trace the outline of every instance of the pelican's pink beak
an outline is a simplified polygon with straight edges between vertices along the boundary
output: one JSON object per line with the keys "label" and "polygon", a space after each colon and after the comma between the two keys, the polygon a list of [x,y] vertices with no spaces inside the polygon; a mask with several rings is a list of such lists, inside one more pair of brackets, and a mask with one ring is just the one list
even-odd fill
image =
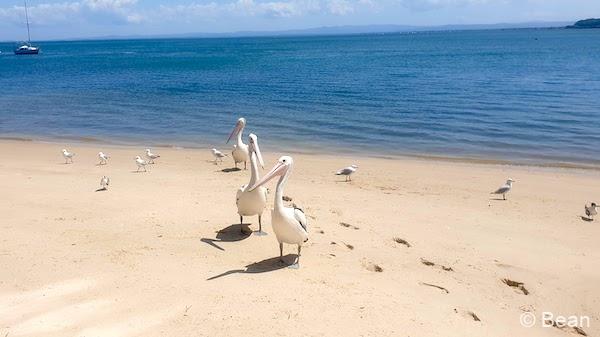
{"label": "pelican's pink beak", "polygon": [[233,137],[239,132],[240,132],[242,125],[241,127],[241,123],[238,122],[230,134],[226,143],[227,144],[231,139]]}
{"label": "pelican's pink beak", "polygon": [[254,142],[253,144],[254,152],[255,152],[258,159],[258,161],[261,167],[264,169],[264,163],[263,159],[259,146],[257,142]]}
{"label": "pelican's pink beak", "polygon": [[247,191],[252,191],[257,188],[265,184],[272,179],[277,176],[282,176],[286,172],[288,167],[284,164],[280,162],[278,162],[270,171],[257,182]]}

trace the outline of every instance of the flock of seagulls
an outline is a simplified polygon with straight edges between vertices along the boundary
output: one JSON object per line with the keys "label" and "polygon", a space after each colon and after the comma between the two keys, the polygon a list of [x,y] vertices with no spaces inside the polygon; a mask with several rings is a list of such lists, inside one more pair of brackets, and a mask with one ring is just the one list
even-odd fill
{"label": "flock of seagulls", "polygon": [[[284,206],[284,189],[289,179],[293,169],[294,161],[292,157],[285,155],[279,158],[271,170],[264,176],[260,178],[260,168],[265,169],[264,161],[260,149],[257,136],[251,132],[248,137],[248,144],[243,143],[243,133],[246,126],[246,118],[239,118],[226,143],[235,137],[236,141],[231,152],[236,169],[239,163],[244,163],[244,169],[247,170],[247,165],[250,161],[250,175],[248,183],[240,187],[236,193],[236,204],[240,222],[241,231],[244,232],[244,217],[258,216],[258,231],[253,233],[260,236],[266,234],[262,229],[262,216],[267,204],[268,191],[265,185],[274,179],[278,177],[271,213],[271,225],[279,245],[280,258],[283,262],[283,243],[297,246],[297,259],[289,268],[299,268],[301,248],[309,240],[307,219],[303,210],[294,205],[290,207]],[[142,169],[147,172],[146,166],[153,163],[161,156],[145,148],[145,160],[140,156],[135,157],[138,172]],[[336,171],[336,175],[345,176],[345,182],[351,181],[351,176],[358,171],[358,166],[354,164]],[[506,201],[506,195],[511,191],[514,180],[509,178],[506,183],[490,194],[501,195]],[[590,222],[598,212],[598,206],[592,202],[589,206],[585,204],[585,213]],[[214,148],[210,150],[214,157],[215,165],[222,161],[228,155]],[[63,148],[62,153],[66,164],[73,163],[73,158],[75,154]],[[101,188],[97,191],[107,190],[110,183],[110,177],[103,176],[100,181]],[[107,165],[110,158],[107,154],[99,151],[98,156],[100,160],[99,165]]]}

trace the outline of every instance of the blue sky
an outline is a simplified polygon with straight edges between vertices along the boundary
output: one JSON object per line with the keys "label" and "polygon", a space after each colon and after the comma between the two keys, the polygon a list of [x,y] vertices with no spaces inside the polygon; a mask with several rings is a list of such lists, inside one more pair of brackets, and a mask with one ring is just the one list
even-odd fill
{"label": "blue sky", "polygon": [[[143,35],[200,32],[228,32],[244,30],[279,30],[341,25],[394,24],[409,25],[426,25],[529,22],[534,21],[569,21],[596,16],[600,18],[600,0],[170,0],[29,0],[32,34],[37,39],[53,39],[118,35]],[[0,40],[20,40],[26,37],[24,25],[25,20],[22,0],[0,0]]]}

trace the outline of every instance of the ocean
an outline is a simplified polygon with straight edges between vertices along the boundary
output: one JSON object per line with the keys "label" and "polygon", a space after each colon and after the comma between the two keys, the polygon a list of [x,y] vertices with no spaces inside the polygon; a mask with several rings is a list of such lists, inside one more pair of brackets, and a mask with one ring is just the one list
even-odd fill
{"label": "ocean", "polygon": [[346,36],[62,41],[38,43],[43,52],[37,56],[16,56],[12,54],[13,43],[0,43],[0,138],[25,138],[63,142],[94,141],[116,144],[164,145],[229,149],[224,143],[238,116],[248,120],[246,131],[258,134],[263,151],[318,152],[380,156],[415,155],[486,159],[528,163],[570,163],[600,165],[600,30],[516,29],[500,30],[405,33]]}

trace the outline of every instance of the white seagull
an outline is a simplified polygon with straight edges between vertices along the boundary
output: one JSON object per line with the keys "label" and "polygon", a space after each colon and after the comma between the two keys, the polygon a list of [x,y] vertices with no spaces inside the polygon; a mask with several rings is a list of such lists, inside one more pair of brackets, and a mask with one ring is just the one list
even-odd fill
{"label": "white seagull", "polygon": [[596,203],[592,202],[590,206],[585,205],[585,213],[588,218],[592,220],[594,219],[594,216],[598,214],[597,211],[598,205],[597,207]]}
{"label": "white seagull", "polygon": [[154,160],[160,157],[160,155],[153,153],[152,153],[150,149],[145,149],[146,155],[145,153],[147,160],[148,158],[148,164],[154,164]]}
{"label": "white seagull", "polygon": [[247,161],[249,161],[249,152],[248,145],[244,144],[242,140],[243,133],[246,123],[245,118],[239,118],[237,122],[226,143],[230,141],[233,136],[236,136],[236,143],[233,147],[232,154],[235,164],[236,169],[238,163],[244,162],[244,169],[247,169]]}
{"label": "white seagull", "polygon": [[144,172],[147,172],[146,167],[146,166],[148,163],[147,161],[142,159],[140,156],[136,156],[135,159],[137,166],[138,167],[137,172],[139,172],[140,168],[144,167]]}
{"label": "white seagull", "polygon": [[213,155],[215,159],[214,162],[216,166],[218,162],[218,161],[223,162],[223,158],[227,156],[228,155],[224,154],[220,151],[214,148],[212,149],[211,150]]}
{"label": "white seagull", "polygon": [[299,267],[300,254],[302,245],[308,241],[307,220],[305,214],[301,209],[294,207],[290,208],[283,205],[283,191],[293,167],[293,159],[289,156],[282,156],[273,168],[248,191],[251,191],[265,184],[276,176],[280,176],[276,189],[274,201],[274,208],[271,213],[272,227],[278,241],[280,250],[280,257],[282,260],[283,254],[283,243],[298,245],[298,255],[296,263],[290,267],[295,268]]}
{"label": "white seagull", "polygon": [[101,152],[98,153],[98,156],[100,160],[99,165],[103,165],[108,163],[107,162],[110,157],[111,156],[109,156],[101,151]]}
{"label": "white seagull", "polygon": [[110,182],[110,180],[107,176],[103,176],[100,181],[101,189],[103,190],[107,190]]}
{"label": "white seagull", "polygon": [[74,157],[75,153],[70,152],[65,149],[62,149],[62,154],[65,159],[65,164],[69,163],[69,160],[72,164],[73,162],[73,155]]}
{"label": "white seagull", "polygon": [[258,143],[257,136],[253,134],[249,134],[249,145],[251,168],[251,174],[249,183],[239,188],[236,194],[236,203],[240,219],[240,223],[243,233],[243,217],[258,215],[259,229],[256,233],[258,235],[262,235],[266,234],[262,230],[262,214],[266,205],[267,199],[267,191],[266,187],[258,187],[251,190],[248,188],[253,186],[260,178],[258,164],[264,169],[264,163]]}
{"label": "white seagull", "polygon": [[513,179],[509,178],[504,185],[503,185],[495,191],[490,193],[492,194],[501,195],[499,194],[503,195],[503,200],[506,200],[506,194],[510,192],[512,188],[512,183],[515,182]]}
{"label": "white seagull", "polygon": [[336,175],[342,175],[346,176],[346,181],[351,181],[351,177],[350,176],[357,171],[358,167],[357,165],[351,165],[351,166],[343,168],[336,172]]}

